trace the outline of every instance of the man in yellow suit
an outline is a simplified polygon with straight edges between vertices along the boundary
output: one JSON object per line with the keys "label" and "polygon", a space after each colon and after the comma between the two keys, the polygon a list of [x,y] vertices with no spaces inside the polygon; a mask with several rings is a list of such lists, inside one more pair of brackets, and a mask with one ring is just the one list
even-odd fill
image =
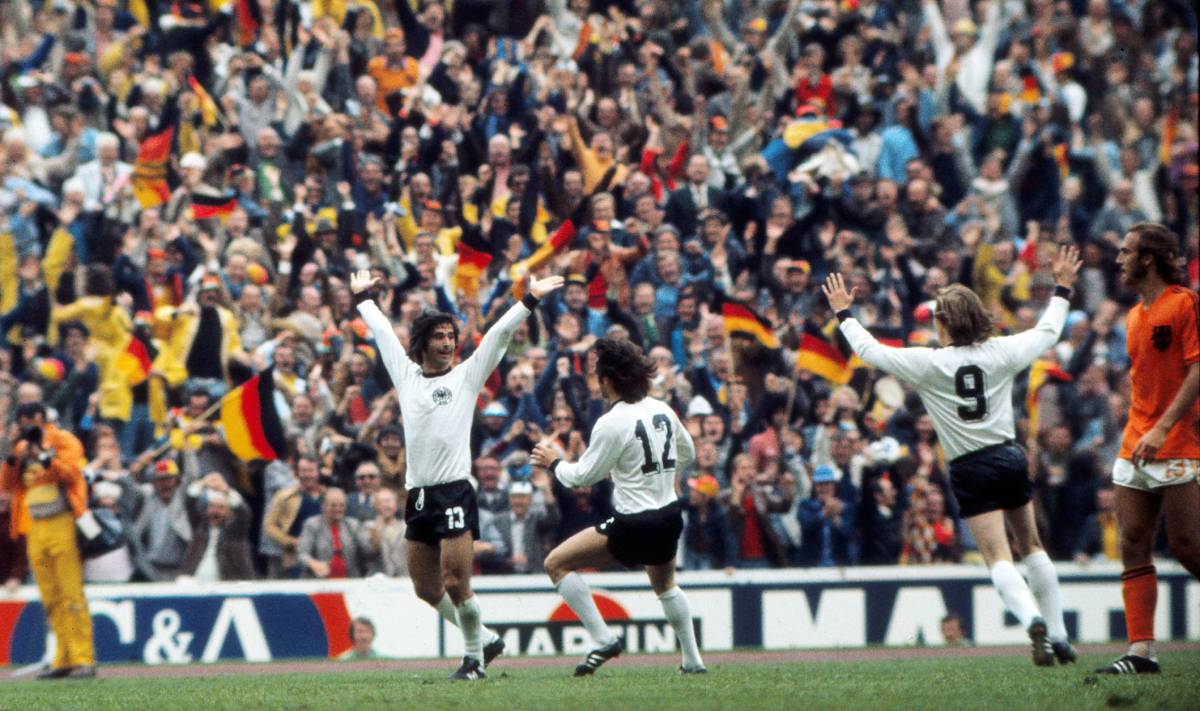
{"label": "man in yellow suit", "polygon": [[57,640],[56,654],[50,668],[40,678],[90,678],[96,675],[91,620],[83,589],[82,561],[76,540],[76,524],[90,538],[99,534],[99,528],[87,507],[88,500],[87,485],[82,476],[83,446],[74,435],[45,422],[45,411],[42,403],[26,403],[16,413],[21,435],[13,452],[0,467],[0,485],[12,494],[12,513],[11,536],[26,535],[29,563],[38,585],[47,621]]}

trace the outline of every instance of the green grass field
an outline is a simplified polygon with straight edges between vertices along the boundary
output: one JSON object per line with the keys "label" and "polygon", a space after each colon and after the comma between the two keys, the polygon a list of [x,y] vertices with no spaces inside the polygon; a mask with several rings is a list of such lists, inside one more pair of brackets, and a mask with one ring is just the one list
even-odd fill
{"label": "green grass field", "polygon": [[1162,677],[1094,677],[1087,672],[1109,658],[1083,654],[1078,666],[1035,669],[1025,656],[963,657],[893,661],[832,661],[800,664],[732,663],[713,665],[704,677],[679,677],[668,667],[622,666],[618,660],[592,678],[574,679],[569,676],[574,660],[563,660],[562,667],[505,668],[498,662],[485,683],[454,683],[446,680],[446,671],[399,672],[353,671],[305,674],[233,675],[186,678],[103,678],[89,682],[69,681],[0,683],[0,709],[20,711],[78,709],[151,709],[167,711],[190,709],[401,709],[473,711],[544,709],[571,711],[598,708],[640,711],[647,709],[771,709],[777,711],[793,709],[1029,709],[1200,709],[1200,650],[1170,653]]}

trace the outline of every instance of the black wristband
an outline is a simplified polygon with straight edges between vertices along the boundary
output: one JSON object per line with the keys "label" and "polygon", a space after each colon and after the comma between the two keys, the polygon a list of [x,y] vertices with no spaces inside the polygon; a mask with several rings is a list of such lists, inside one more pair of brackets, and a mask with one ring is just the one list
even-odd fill
{"label": "black wristband", "polygon": [[1072,288],[1060,285],[1056,285],[1054,291],[1054,296],[1058,296],[1070,300],[1072,293]]}
{"label": "black wristband", "polygon": [[540,303],[540,299],[527,292],[521,299],[521,303],[523,304],[531,311],[535,310]]}
{"label": "black wristband", "polygon": [[849,319],[854,317],[851,312],[848,308],[837,311],[835,314],[839,321],[839,323],[844,322]]}
{"label": "black wristband", "polygon": [[374,289],[368,289],[361,292],[352,292],[353,305],[357,306],[371,300],[374,298]]}
{"label": "black wristband", "polygon": [[551,474],[555,474],[555,470],[557,466],[562,462],[561,458],[557,458],[549,465],[548,469]]}

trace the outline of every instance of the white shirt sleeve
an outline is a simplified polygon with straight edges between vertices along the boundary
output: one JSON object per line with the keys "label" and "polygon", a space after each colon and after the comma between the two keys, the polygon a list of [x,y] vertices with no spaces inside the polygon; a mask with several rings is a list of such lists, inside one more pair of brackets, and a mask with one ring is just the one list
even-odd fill
{"label": "white shirt sleeve", "polygon": [[518,325],[526,319],[532,311],[518,300],[487,332],[476,350],[463,364],[466,381],[474,391],[481,387],[486,379],[497,366],[502,358]]}
{"label": "white shirt sleeve", "polygon": [[357,309],[372,333],[382,361],[394,384],[399,384],[402,380],[402,375],[405,370],[414,366],[413,362],[409,359],[393,329],[390,321],[380,310],[374,301],[367,301],[358,305]]}
{"label": "white shirt sleeve", "polygon": [[894,348],[880,344],[857,319],[851,318],[840,324],[839,328],[856,354],[868,365],[892,374],[909,383],[918,384],[924,379],[932,362],[932,350],[927,348]]}
{"label": "white shirt sleeve", "polygon": [[602,480],[610,474],[623,449],[624,439],[617,429],[610,426],[603,417],[593,429],[590,443],[578,462],[570,463],[561,460],[555,468],[554,474],[563,485],[572,488],[592,485]]}
{"label": "white shirt sleeve", "polygon": [[1064,326],[1070,303],[1064,297],[1054,296],[1039,321],[1034,327],[1019,334],[995,339],[1001,347],[998,351],[1006,360],[1005,364],[1014,372],[1018,372],[1031,364],[1041,353],[1050,348],[1057,342]]}

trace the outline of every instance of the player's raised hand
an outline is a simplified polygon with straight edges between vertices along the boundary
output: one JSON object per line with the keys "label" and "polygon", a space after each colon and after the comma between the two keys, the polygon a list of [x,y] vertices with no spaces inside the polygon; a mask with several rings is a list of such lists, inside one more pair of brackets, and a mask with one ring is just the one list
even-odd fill
{"label": "player's raised hand", "polygon": [[839,273],[833,273],[828,276],[825,282],[822,286],[822,290],[826,297],[832,309],[837,312],[850,307],[852,305],[857,287],[852,288],[848,293],[842,277]]}
{"label": "player's raised hand", "polygon": [[533,449],[530,456],[531,462],[534,466],[548,469],[551,464],[558,458],[557,452],[550,446],[543,443],[538,443]]}
{"label": "player's raised hand", "polygon": [[1082,265],[1078,248],[1073,245],[1063,245],[1059,250],[1052,264],[1052,270],[1057,285],[1070,288],[1074,285],[1078,272]]}
{"label": "player's raised hand", "polygon": [[378,277],[373,276],[369,270],[360,270],[351,274],[350,284],[352,293],[359,294],[378,288],[382,285],[382,279]]}
{"label": "player's raised hand", "polygon": [[528,291],[534,297],[540,299],[555,290],[563,286],[564,280],[563,276],[553,275],[540,280],[530,275]]}

